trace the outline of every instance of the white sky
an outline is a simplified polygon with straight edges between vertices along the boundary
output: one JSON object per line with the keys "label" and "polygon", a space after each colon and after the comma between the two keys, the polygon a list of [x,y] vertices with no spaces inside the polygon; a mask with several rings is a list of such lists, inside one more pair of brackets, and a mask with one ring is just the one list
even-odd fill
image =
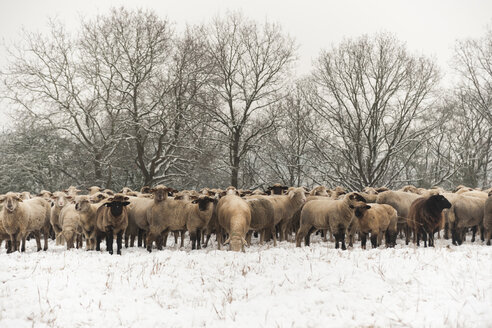
{"label": "white sky", "polygon": [[[188,23],[204,23],[214,16],[229,10],[241,10],[248,17],[262,21],[266,19],[280,23],[286,32],[295,38],[299,46],[299,61],[298,72],[302,74],[309,72],[312,59],[316,57],[322,49],[337,43],[345,37],[355,37],[365,33],[372,33],[383,31],[394,33],[400,40],[405,41],[411,51],[435,57],[444,72],[449,70],[455,40],[468,37],[478,37],[484,35],[486,25],[492,24],[492,0],[441,0],[437,1],[425,0],[339,0],[335,1],[249,0],[245,1],[231,0],[204,0],[200,1],[182,0],[169,1],[143,0],[0,0],[0,40],[8,43],[18,41],[20,29],[24,27],[28,30],[45,30],[48,17],[56,17],[74,31],[78,28],[80,15],[84,17],[107,13],[111,6],[124,6],[128,8],[152,8],[158,14],[174,22],[178,28]],[[3,45],[0,49],[0,67],[6,63],[6,53]]]}

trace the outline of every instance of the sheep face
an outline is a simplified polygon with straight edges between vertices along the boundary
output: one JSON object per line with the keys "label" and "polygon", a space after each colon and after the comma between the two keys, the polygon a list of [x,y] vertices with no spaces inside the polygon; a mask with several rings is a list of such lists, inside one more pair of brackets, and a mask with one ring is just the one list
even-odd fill
{"label": "sheep face", "polygon": [[99,192],[90,197],[89,201],[92,203],[98,203],[105,199],[107,199],[107,195],[103,193]]}
{"label": "sheep face", "polygon": [[162,185],[159,185],[149,191],[154,194],[154,200],[158,202],[160,202],[166,200],[168,196],[168,192],[172,191],[172,189]]}
{"label": "sheep face", "polygon": [[56,206],[60,208],[64,207],[66,204],[72,200],[72,196],[67,196],[65,193],[61,192],[56,192],[51,198]]}
{"label": "sheep face", "polygon": [[111,214],[115,217],[119,217],[122,214],[124,206],[126,206],[130,204],[131,203],[126,200],[129,198],[125,197],[127,199],[122,201],[120,200],[113,200],[109,202],[104,204],[104,206],[111,208],[110,209]]}
{"label": "sheep face", "polygon": [[192,203],[197,204],[200,211],[204,211],[208,209],[208,206],[210,202],[214,202],[215,200],[214,198],[207,196],[200,196],[199,198],[192,201]]}
{"label": "sheep face", "polygon": [[291,190],[290,190],[288,194],[289,198],[300,203],[305,203],[306,199],[306,195],[304,189],[302,188],[295,188]]}
{"label": "sheep face", "polygon": [[364,214],[367,210],[371,208],[371,206],[366,204],[359,204],[355,206],[353,205],[351,205],[351,209],[353,206],[355,216],[360,219],[364,216]]}
{"label": "sheep face", "polygon": [[84,212],[87,211],[90,206],[90,198],[86,196],[77,196],[75,199],[75,209],[78,211]]}
{"label": "sheep face", "polygon": [[274,195],[282,195],[284,190],[287,190],[288,188],[287,186],[283,186],[279,184],[274,184],[274,185],[267,188],[267,191]]}
{"label": "sheep face", "polygon": [[440,211],[444,209],[448,209],[452,206],[450,202],[442,195],[434,195],[430,197],[430,199],[436,208]]}
{"label": "sheep face", "polygon": [[17,209],[19,202],[23,201],[21,197],[18,194],[10,192],[5,195],[1,196],[0,197],[0,203],[4,203],[4,208],[9,212],[13,212]]}

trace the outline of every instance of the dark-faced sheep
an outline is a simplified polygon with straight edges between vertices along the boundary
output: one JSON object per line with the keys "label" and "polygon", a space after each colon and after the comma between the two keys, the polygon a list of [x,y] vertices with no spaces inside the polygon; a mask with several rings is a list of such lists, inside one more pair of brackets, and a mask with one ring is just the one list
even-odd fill
{"label": "dark-faced sheep", "polygon": [[211,219],[213,214],[216,201],[213,197],[202,195],[186,205],[186,227],[189,232],[192,245],[192,249],[200,249],[201,247],[200,240],[201,242],[201,235],[208,225]]}
{"label": "dark-faced sheep", "polygon": [[393,247],[396,245],[397,225],[397,212],[392,206],[384,204],[361,204],[354,206],[354,219],[357,223],[358,228],[361,235],[361,245],[364,250],[366,247],[367,234],[371,233],[371,243],[373,248],[380,246],[382,241],[382,237],[385,236],[385,243],[387,247]]}
{"label": "dark-faced sheep", "polygon": [[126,206],[130,204],[127,196],[120,194],[116,194],[114,197],[110,198],[99,207],[96,214],[97,220],[96,218],[98,232],[96,236],[96,250],[100,250],[100,241],[104,235],[106,238],[106,247],[109,253],[113,255],[113,241],[114,235],[116,235],[117,243],[117,254],[121,256],[122,238],[128,224],[128,211]]}
{"label": "dark-faced sheep", "polygon": [[[424,247],[427,247],[427,235],[429,239],[429,246],[434,247],[434,233],[441,229],[444,225],[444,217],[442,213],[443,210],[451,207],[451,203],[442,195],[433,195],[416,199],[411,205],[407,220],[408,228],[412,230],[414,235],[414,243],[416,242],[417,246],[420,246],[420,237],[421,235],[424,242]],[[408,245],[408,233],[406,241]]]}
{"label": "dark-faced sheep", "polygon": [[301,212],[300,227],[297,233],[296,240],[296,246],[301,247],[301,242],[304,238],[307,247],[310,243],[310,234],[316,230],[330,229],[334,234],[336,243],[334,247],[338,248],[341,241],[343,251],[346,249],[345,242],[345,235],[353,217],[354,206],[365,205],[365,200],[359,193],[348,193],[342,200],[322,199],[314,200],[306,203]]}

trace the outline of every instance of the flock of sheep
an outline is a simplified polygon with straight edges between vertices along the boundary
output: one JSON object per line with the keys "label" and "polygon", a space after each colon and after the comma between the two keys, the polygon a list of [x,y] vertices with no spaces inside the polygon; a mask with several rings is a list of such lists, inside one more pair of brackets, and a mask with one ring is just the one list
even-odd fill
{"label": "flock of sheep", "polygon": [[434,246],[434,234],[444,229],[444,239],[451,233],[453,244],[461,244],[468,229],[472,229],[474,242],[476,231],[480,231],[481,239],[489,245],[492,233],[492,189],[480,190],[459,186],[452,193],[439,187],[425,189],[407,186],[399,190],[367,187],[361,192],[348,192],[340,186],[331,190],[321,185],[311,190],[303,187],[287,187],[276,184],[265,190],[238,190],[232,186],[225,190],[204,188],[200,192],[187,190],[180,191],[161,185],[152,188],[144,187],[138,192],[125,187],[118,193],[94,186],[89,188],[87,195],[78,195],[81,191],[72,186],[63,191],[51,192],[44,190],[34,197],[28,192],[19,193],[9,192],[0,196],[0,243],[6,239],[7,252],[24,251],[26,238],[36,238],[37,250],[41,251],[41,237],[45,238],[43,250],[48,249],[48,238],[55,238],[57,246],[66,242],[67,249],[82,247],[85,240],[87,250],[100,250],[100,243],[104,238],[108,252],[113,255],[113,237],[117,242],[117,254],[121,254],[123,239],[126,247],[133,247],[136,239],[138,247],[145,246],[150,253],[155,245],[159,249],[166,245],[168,234],[173,231],[176,244],[180,236],[183,248],[185,232],[189,233],[193,249],[206,247],[212,234],[216,235],[218,248],[228,244],[232,251],[244,251],[245,245],[251,244],[251,234],[259,234],[261,243],[272,241],[275,247],[278,239],[290,241],[295,234],[296,246],[309,245],[311,233],[320,232],[325,240],[334,238],[336,248],[346,249],[346,238],[352,247],[357,234],[364,249],[369,235],[372,247],[381,246],[383,239],[387,248],[396,245],[396,238],[405,236],[407,245],[411,237],[418,246],[421,238],[425,245]]}

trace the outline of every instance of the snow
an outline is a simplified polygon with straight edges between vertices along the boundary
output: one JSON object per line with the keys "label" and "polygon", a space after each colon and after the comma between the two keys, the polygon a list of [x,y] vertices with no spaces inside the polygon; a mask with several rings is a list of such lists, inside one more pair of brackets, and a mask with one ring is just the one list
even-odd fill
{"label": "snow", "polygon": [[28,241],[26,253],[6,254],[3,246],[0,252],[0,327],[146,327],[328,327],[390,326],[429,327],[486,327],[492,325],[492,247],[468,242],[458,248],[446,240],[436,240],[436,248],[405,246],[401,239],[395,249],[383,248],[362,250],[359,243],[347,251],[336,250],[333,243],[326,243],[313,236],[311,247],[296,248],[293,243],[283,242],[277,247],[254,244],[243,253],[216,250],[216,246],[193,252],[187,238],[184,250],[172,245],[164,250],[149,253],[142,248],[124,248],[122,256],[79,250],[68,250],[51,242],[48,252],[35,252],[35,240]]}

